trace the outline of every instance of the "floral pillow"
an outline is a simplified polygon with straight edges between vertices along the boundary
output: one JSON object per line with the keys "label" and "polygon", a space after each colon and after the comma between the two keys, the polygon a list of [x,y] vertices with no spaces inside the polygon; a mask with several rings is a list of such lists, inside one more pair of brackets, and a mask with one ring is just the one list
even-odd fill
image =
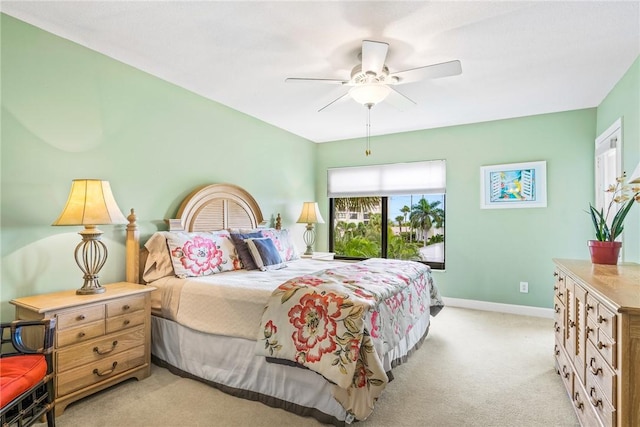
{"label": "floral pillow", "polygon": [[167,243],[176,277],[194,277],[205,276],[221,272],[241,269],[242,267],[234,245],[227,231],[213,232],[170,233],[167,238]]}
{"label": "floral pillow", "polygon": [[264,237],[268,237],[272,239],[281,257],[283,262],[299,259],[300,256],[292,240],[289,230],[285,229],[278,230],[273,228],[262,229],[262,234]]}

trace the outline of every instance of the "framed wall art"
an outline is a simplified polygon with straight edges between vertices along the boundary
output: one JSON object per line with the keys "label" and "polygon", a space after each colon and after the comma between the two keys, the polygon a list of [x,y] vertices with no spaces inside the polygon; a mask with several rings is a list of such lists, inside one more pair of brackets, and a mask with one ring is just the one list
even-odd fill
{"label": "framed wall art", "polygon": [[546,182],[546,161],[537,161],[535,162],[517,163],[486,166],[481,167],[481,209],[512,208],[530,208],[547,206]]}

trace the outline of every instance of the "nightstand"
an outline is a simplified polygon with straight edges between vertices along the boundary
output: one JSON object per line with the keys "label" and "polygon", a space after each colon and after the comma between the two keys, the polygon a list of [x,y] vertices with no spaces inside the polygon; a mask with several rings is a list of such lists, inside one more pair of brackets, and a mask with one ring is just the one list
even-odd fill
{"label": "nightstand", "polygon": [[334,257],[335,253],[331,252],[314,252],[312,256],[311,257],[312,259],[323,260],[334,260]]}
{"label": "nightstand", "polygon": [[130,378],[144,379],[150,375],[150,292],[156,288],[125,282],[104,285],[106,292],[92,295],[76,295],[75,290],[18,298],[9,302],[16,306],[16,319],[29,320],[57,317],[57,325],[53,358],[55,374],[55,414],[59,417],[70,403]]}

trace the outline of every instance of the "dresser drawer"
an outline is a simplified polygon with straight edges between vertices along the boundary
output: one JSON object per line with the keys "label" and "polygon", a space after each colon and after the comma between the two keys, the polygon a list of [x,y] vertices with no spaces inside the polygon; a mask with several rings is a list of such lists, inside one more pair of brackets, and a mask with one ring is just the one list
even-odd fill
{"label": "dresser drawer", "polygon": [[127,314],[107,319],[106,323],[106,327],[107,333],[115,332],[143,324],[146,318],[146,313],[143,311],[138,311],[130,314]]}
{"label": "dresser drawer", "polygon": [[554,296],[560,300],[564,306],[566,299],[566,292],[565,273],[558,269],[554,271],[555,282],[554,283]]}
{"label": "dresser drawer", "polygon": [[579,381],[577,377],[575,377],[575,381],[574,390],[572,394],[572,401],[581,426],[589,427],[593,426],[594,427],[601,425],[598,419],[595,409],[591,403],[588,395]]}
{"label": "dresser drawer", "polygon": [[565,319],[565,309],[564,305],[559,302],[557,298],[554,298],[554,333],[557,341],[562,344],[564,343],[565,329],[564,331]]}
{"label": "dresser drawer", "polygon": [[144,344],[144,327],[139,328],[129,331],[111,335],[102,339],[97,340],[62,350],[57,353],[57,372],[61,373],[88,363],[94,362]]}
{"label": "dresser drawer", "polygon": [[95,338],[99,337],[105,334],[105,324],[104,320],[99,320],[94,322],[85,324],[81,326],[74,328],[64,330],[56,332],[56,347],[61,348],[66,346],[83,342]]}
{"label": "dresser drawer", "polygon": [[605,395],[594,380],[593,376],[587,376],[586,387],[591,405],[593,406],[599,417],[605,427],[612,427],[616,425],[616,413],[614,407],[607,399]]}
{"label": "dresser drawer", "polygon": [[590,384],[594,383],[598,385],[603,394],[610,403],[614,406],[616,406],[616,382],[617,378],[615,373],[607,363],[591,341],[587,341],[587,359],[586,382]]}
{"label": "dresser drawer", "polygon": [[62,330],[75,327],[97,321],[105,318],[105,310],[104,305],[94,305],[71,311],[62,312],[57,315],[57,330]]}
{"label": "dresser drawer", "polygon": [[615,341],[617,340],[616,317],[616,313],[611,310],[590,294],[587,296],[587,319],[592,320],[597,327]]}
{"label": "dresser drawer", "polygon": [[596,347],[603,358],[611,367],[616,368],[617,363],[616,352],[616,342],[608,336],[596,325],[590,319],[588,323],[587,337],[595,347]]}
{"label": "dresser drawer", "polygon": [[57,397],[63,396],[72,392],[100,382],[108,379],[123,372],[141,365],[145,364],[145,346],[139,346],[125,352],[108,357],[59,374],[56,378],[57,392]]}
{"label": "dresser drawer", "polygon": [[117,316],[142,310],[145,308],[145,295],[139,295],[132,297],[118,300],[107,304],[107,316],[108,318]]}
{"label": "dresser drawer", "polygon": [[556,349],[554,355],[556,359],[556,363],[557,371],[561,377],[567,391],[569,395],[573,395],[573,379],[574,375],[573,370],[567,360],[567,357],[564,351],[560,342],[556,340]]}

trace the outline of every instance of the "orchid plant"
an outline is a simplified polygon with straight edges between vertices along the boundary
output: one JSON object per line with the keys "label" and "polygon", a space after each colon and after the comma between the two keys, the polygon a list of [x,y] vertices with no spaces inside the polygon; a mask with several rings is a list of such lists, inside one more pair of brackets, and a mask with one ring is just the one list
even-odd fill
{"label": "orchid plant", "polygon": [[[590,212],[596,234],[596,240],[601,241],[614,241],[623,231],[624,221],[634,202],[640,203],[640,185],[631,187],[625,184],[626,175],[616,178],[616,183],[609,186],[605,191],[612,194],[605,214],[603,207],[598,211],[594,206],[590,204]],[[613,214],[613,219],[609,225],[609,216]]]}

